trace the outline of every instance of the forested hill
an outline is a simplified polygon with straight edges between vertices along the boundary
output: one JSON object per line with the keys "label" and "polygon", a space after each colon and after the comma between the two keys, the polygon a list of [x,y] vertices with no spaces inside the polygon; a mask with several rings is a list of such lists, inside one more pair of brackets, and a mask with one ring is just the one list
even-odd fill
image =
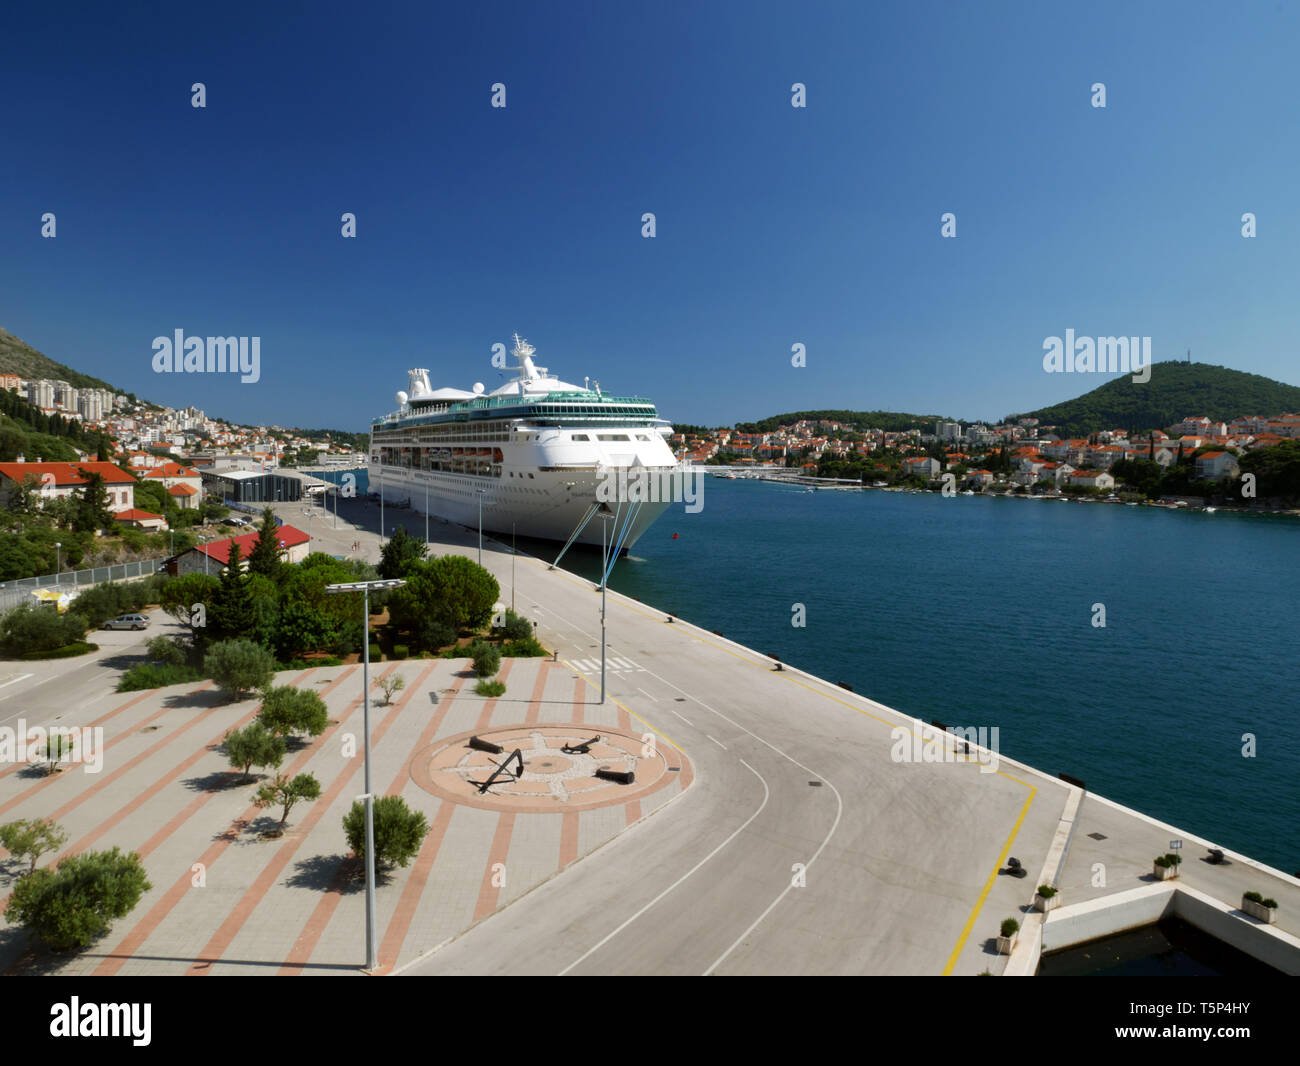
{"label": "forested hill", "polygon": [[781,425],[788,426],[801,421],[837,421],[860,430],[871,428],[892,432],[904,432],[913,428],[933,433],[937,421],[953,421],[937,415],[920,415],[896,412],[839,410],[814,410],[777,415],[755,422],[737,423],[734,428],[741,433],[767,433],[775,431]]}
{"label": "forested hill", "polygon": [[1149,382],[1134,384],[1131,374],[1116,378],[1075,399],[1037,410],[1008,416],[1008,421],[1032,416],[1045,425],[1054,425],[1059,435],[1082,436],[1103,429],[1145,430],[1161,429],[1192,416],[1205,416],[1215,421],[1227,422],[1237,417],[1255,415],[1265,416],[1300,412],[1300,389],[1262,376],[1208,364],[1171,361],[1152,364]]}

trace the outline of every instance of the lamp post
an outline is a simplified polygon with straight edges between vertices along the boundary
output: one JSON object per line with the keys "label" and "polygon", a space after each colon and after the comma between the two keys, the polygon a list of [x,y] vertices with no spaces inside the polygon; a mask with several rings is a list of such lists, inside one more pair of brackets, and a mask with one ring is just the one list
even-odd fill
{"label": "lamp post", "polygon": [[426,526],[426,549],[429,543],[429,488],[427,480],[426,482],[426,504],[425,508]]}
{"label": "lamp post", "polygon": [[56,585],[61,583],[61,542],[56,542]]}
{"label": "lamp post", "polygon": [[381,513],[379,530],[380,538],[380,546],[382,547],[384,536],[384,484],[382,474],[382,465],[381,463],[380,476]]}
{"label": "lamp post", "polygon": [[369,593],[371,589],[390,589],[403,587],[406,582],[400,578],[328,585],[324,591],[329,594],[348,594],[359,591],[363,593],[363,705],[364,757],[365,848],[366,874],[366,969],[373,970],[378,966],[375,884],[375,863],[373,809],[373,795],[371,786],[369,689],[368,680],[369,655],[368,610]]}
{"label": "lamp post", "polygon": [[606,592],[607,576],[609,568],[607,539],[608,521],[616,516],[609,508],[607,502],[602,502],[597,513],[601,520],[602,542],[601,621],[601,688],[600,703],[604,705],[606,697]]}

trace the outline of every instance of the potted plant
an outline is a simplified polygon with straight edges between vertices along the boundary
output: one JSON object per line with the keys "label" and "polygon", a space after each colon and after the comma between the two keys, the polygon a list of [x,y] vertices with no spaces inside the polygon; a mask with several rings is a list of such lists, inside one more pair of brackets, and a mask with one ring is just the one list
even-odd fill
{"label": "potted plant", "polygon": [[1015,945],[1017,933],[1020,927],[1018,922],[1013,918],[1007,918],[1001,924],[1000,935],[997,940],[997,946],[999,954],[1010,955]]}
{"label": "potted plant", "polygon": [[1179,866],[1181,862],[1181,856],[1172,852],[1155,858],[1154,862],[1153,873],[1157,880],[1162,881],[1177,878],[1179,874]]}
{"label": "potted plant", "polygon": [[1249,891],[1243,894],[1241,909],[1250,916],[1271,925],[1276,922],[1278,904],[1276,900],[1263,897],[1259,892]]}
{"label": "potted plant", "polygon": [[1059,906],[1061,901],[1058,889],[1050,884],[1043,884],[1038,886],[1037,893],[1034,898],[1034,906],[1039,911],[1045,913]]}

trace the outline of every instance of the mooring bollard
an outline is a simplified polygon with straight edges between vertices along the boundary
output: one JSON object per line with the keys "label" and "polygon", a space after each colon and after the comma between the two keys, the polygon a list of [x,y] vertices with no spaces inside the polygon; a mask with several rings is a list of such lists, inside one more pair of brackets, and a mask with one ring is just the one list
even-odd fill
{"label": "mooring bollard", "polygon": [[471,748],[477,750],[487,752],[493,754],[501,754],[504,750],[502,746],[488,741],[483,740],[476,736],[472,736],[468,743]]}

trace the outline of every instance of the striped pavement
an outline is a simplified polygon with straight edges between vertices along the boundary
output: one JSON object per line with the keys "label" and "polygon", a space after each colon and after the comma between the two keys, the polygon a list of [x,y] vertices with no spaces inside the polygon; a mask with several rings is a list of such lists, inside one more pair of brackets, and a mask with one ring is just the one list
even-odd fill
{"label": "striped pavement", "polygon": [[[322,736],[289,749],[281,773],[313,773],[321,785],[321,798],[294,806],[282,837],[264,837],[281,813],[252,806],[257,783],[230,769],[218,748],[225,733],[252,720],[257,702],[225,703],[208,683],[116,696],[112,709],[89,722],[65,712],[60,725],[99,725],[104,731],[104,766],[97,775],[71,764],[48,778],[26,767],[0,767],[0,820],[55,816],[70,840],[60,856],[116,846],[139,852],[153,888],[97,944],[77,955],[59,958],[39,949],[23,931],[0,925],[0,973],[220,975],[357,973],[364,962],[364,890],[344,838],[341,819],[363,789],[361,670],[350,666],[285,673],[276,680],[318,692],[328,705],[331,724]],[[424,813],[431,829],[413,862],[381,876],[378,891],[379,973],[402,966],[466,930],[680,794],[692,781],[689,763],[663,787],[628,801],[583,810],[503,811],[481,809],[431,794],[411,778],[412,757],[458,734],[548,723],[630,730],[629,713],[614,703],[598,704],[598,691],[565,663],[542,659],[506,659],[500,675],[508,691],[494,700],[477,696],[466,660],[433,659],[374,664],[371,682],[395,672],[407,685],[388,706],[376,691],[371,696],[372,772],[376,793],[399,796]],[[13,865],[0,867],[0,897],[12,890]],[[620,670],[638,669],[624,658]]]}

